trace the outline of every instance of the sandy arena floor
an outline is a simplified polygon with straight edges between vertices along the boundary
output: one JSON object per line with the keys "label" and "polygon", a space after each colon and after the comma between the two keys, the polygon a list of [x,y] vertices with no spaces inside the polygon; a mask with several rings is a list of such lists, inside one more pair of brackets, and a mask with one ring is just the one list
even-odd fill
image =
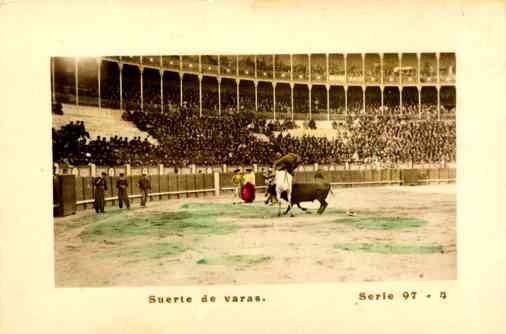
{"label": "sandy arena floor", "polygon": [[[191,229],[193,204],[222,205],[232,202],[232,195],[168,200],[148,202],[148,208],[140,208],[138,203],[134,203],[129,211],[108,207],[109,213],[98,218],[92,210],[80,211],[77,215],[55,219],[55,274],[57,287],[204,285],[321,282],[350,282],[406,280],[456,280],[456,186],[447,184],[410,187],[399,186],[337,189],[328,197],[329,207],[322,216],[315,213],[318,203],[305,203],[312,213],[304,213],[295,207],[292,216],[276,217],[277,209],[265,206],[263,193],[258,194],[256,203],[235,205],[233,210],[250,212],[244,217],[222,214],[216,218],[221,230],[208,229],[203,233]],[[134,229],[126,232],[117,227],[100,231],[101,219],[106,216],[112,219],[143,219],[179,210],[189,217],[181,227],[164,234],[140,232]],[[388,228],[372,228],[360,224],[367,217],[415,218],[426,222],[419,226]],[[357,245],[384,245],[425,246],[434,246],[437,251],[376,252],[353,248]],[[160,245],[176,245],[172,253],[160,252]],[[348,208],[357,213],[353,218],[345,214]],[[85,238],[94,230],[93,238]],[[170,220],[158,224],[172,224]]]}

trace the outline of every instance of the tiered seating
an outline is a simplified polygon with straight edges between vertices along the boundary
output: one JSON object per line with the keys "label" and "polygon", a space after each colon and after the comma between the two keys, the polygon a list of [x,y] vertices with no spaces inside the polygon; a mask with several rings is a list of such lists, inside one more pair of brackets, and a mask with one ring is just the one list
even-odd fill
{"label": "tiered seating", "polygon": [[149,142],[153,144],[157,144],[156,139],[152,138],[148,133],[140,130],[132,122],[124,121],[121,117],[122,112],[119,110],[102,108],[100,111],[97,107],[78,106],[67,104],[63,104],[63,115],[52,114],[53,120],[53,127],[57,130],[62,126],[70,122],[83,121],[86,125],[86,130],[89,132],[91,140],[99,136],[108,138],[116,136],[131,138],[140,136],[142,140],[147,137]]}
{"label": "tiered seating", "polygon": [[[53,116],[60,121],[82,120],[83,123],[64,128],[62,132],[53,131],[53,152],[55,161],[68,158],[71,164],[80,165],[92,162],[98,165],[119,165],[128,163],[132,165],[157,164],[186,166],[191,163],[200,165],[270,164],[278,155],[290,152],[298,152],[304,159],[304,163],[343,163],[347,161],[363,162],[372,161],[389,164],[410,162],[417,163],[430,163],[443,161],[455,161],[456,149],[456,130],[454,121],[446,122],[430,119],[413,120],[406,116],[394,115],[370,117],[349,116],[338,125],[331,122],[320,122],[318,130],[308,130],[301,127],[289,131],[290,135],[280,136],[279,129],[292,129],[291,124],[273,123],[250,114],[217,117],[200,117],[190,108],[182,107],[178,113],[162,113],[153,111],[126,113],[123,117],[128,117],[133,123],[124,122],[117,111],[105,111],[97,116],[92,114],[99,112],[94,108],[81,108],[77,110],[65,105],[66,116]],[[141,139],[148,137],[148,131],[162,145],[153,145]],[[92,137],[102,135],[100,139],[88,141],[85,128],[90,132]],[[257,134],[264,134],[261,139]]]}

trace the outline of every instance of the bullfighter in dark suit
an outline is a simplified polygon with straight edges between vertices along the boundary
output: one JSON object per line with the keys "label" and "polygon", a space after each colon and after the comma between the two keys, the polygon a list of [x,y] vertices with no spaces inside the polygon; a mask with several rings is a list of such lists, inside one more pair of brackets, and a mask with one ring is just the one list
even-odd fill
{"label": "bullfighter in dark suit", "polygon": [[125,178],[123,173],[120,173],[119,178],[116,183],[116,187],[118,192],[118,196],[119,208],[123,208],[123,201],[126,205],[127,209],[129,209],[130,205],[128,195],[128,180]]}
{"label": "bullfighter in dark suit", "polygon": [[141,206],[145,207],[148,198],[148,194],[151,189],[151,185],[150,180],[147,176],[146,173],[143,173],[141,178],[139,180],[139,188],[141,191]]}
{"label": "bullfighter in dark suit", "polygon": [[100,176],[94,179],[94,189],[95,199],[94,206],[97,214],[98,213],[104,213],[105,199],[105,191],[107,190],[106,173],[102,171],[101,176]]}

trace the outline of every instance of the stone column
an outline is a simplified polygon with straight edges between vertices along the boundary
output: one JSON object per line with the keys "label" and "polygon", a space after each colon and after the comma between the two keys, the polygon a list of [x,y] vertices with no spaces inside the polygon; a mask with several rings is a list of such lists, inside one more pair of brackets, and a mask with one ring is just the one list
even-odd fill
{"label": "stone column", "polygon": [[347,117],[348,113],[348,97],[347,95],[348,87],[346,84],[344,87],[343,85],[345,96],[345,114]]}
{"label": "stone column", "polygon": [[142,65],[139,67],[140,75],[140,104],[141,112],[145,111],[144,110],[144,106],[143,91],[143,74],[144,68]]}
{"label": "stone column", "polygon": [[180,72],[179,74],[180,80],[180,106],[183,106],[183,78],[184,74]]}
{"label": "stone column", "polygon": [[437,90],[437,117],[439,121],[440,119],[440,90],[441,88],[438,84],[436,88]]}
{"label": "stone column", "polygon": [[422,117],[422,113],[421,100],[421,87],[419,82],[417,86],[418,96],[418,103],[419,115],[419,119],[423,118]]}
{"label": "stone column", "polygon": [[400,109],[400,113],[402,116],[403,112],[403,88],[402,83],[399,87],[399,95],[400,99],[399,103]]}
{"label": "stone column", "polygon": [[[327,101],[327,120],[330,121],[330,85],[328,84],[326,84]],[[328,56],[327,59],[328,61]]]}
{"label": "stone column", "polygon": [[365,114],[366,112],[366,86],[364,85],[362,86],[363,98],[363,110]]}
{"label": "stone column", "polygon": [[382,113],[383,115],[384,99],[384,87],[382,84],[380,87],[381,103]]}
{"label": "stone column", "polygon": [[312,85],[310,84],[306,85],[308,86],[308,91],[309,107],[309,111],[308,109],[309,115],[309,120],[313,119],[312,118],[312,113],[311,115],[312,108],[311,101],[312,103],[311,99],[312,95]]}
{"label": "stone column", "polygon": [[[200,74],[198,75],[199,85],[199,116],[202,117],[202,82],[203,78],[202,74]],[[200,57],[199,58],[200,60]]]}
{"label": "stone column", "polygon": [[160,110],[162,114],[164,111],[164,96],[163,85],[164,69],[160,68],[159,72],[160,76]]}
{"label": "stone column", "polygon": [[101,59],[99,58],[96,59],[97,67],[97,79],[98,97],[98,106],[100,112],[101,110]]}
{"label": "stone column", "polygon": [[78,83],[79,79],[78,68],[78,61],[79,63],[78,57],[75,57],[75,103],[77,108],[79,105],[79,100]]}
{"label": "stone column", "polygon": [[240,110],[240,93],[239,89],[240,83],[240,79],[236,79],[236,98],[237,112],[241,111]]}
{"label": "stone column", "polygon": [[218,76],[217,78],[218,86],[218,113],[220,117],[221,115],[221,77]]}
{"label": "stone column", "polygon": [[276,89],[276,82],[273,81],[272,83],[273,91],[273,119],[276,120],[276,93],[275,95]]}
{"label": "stone column", "polygon": [[293,122],[294,118],[294,83],[292,82],[290,82],[291,96],[291,119]]}
{"label": "stone column", "polygon": [[124,106],[123,105],[123,74],[122,76],[123,63],[118,63],[119,73],[119,87],[120,93],[119,91],[120,105],[120,110],[122,111]]}
{"label": "stone column", "polygon": [[255,101],[255,112],[258,112],[258,83],[255,79],[254,84]]}

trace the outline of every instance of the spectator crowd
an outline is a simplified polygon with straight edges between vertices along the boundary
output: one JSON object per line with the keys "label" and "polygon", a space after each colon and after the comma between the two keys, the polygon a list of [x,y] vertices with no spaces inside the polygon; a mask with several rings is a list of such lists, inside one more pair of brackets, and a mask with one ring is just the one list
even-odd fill
{"label": "spectator crowd", "polygon": [[[351,114],[342,125],[336,127],[337,135],[334,139],[321,138],[313,136],[293,137],[284,130],[295,127],[292,122],[276,123],[256,116],[251,112],[244,112],[218,117],[207,116],[199,117],[198,109],[190,103],[183,106],[162,112],[158,109],[130,112],[125,112],[123,118],[134,123],[140,129],[157,140],[157,145],[139,137],[129,139],[116,136],[109,138],[98,137],[91,140],[83,122],[72,122],[57,130],[53,129],[53,158],[55,162],[67,161],[73,165],[85,165],[89,163],[113,166],[129,163],[134,166],[164,163],[168,166],[183,167],[192,164],[202,165],[239,164],[271,164],[277,156],[290,152],[297,152],[303,157],[304,163],[341,164],[346,162],[415,163],[431,163],[444,161],[455,161],[456,149],[456,136],[455,121],[439,121],[431,118],[419,120],[399,115],[381,115],[381,113],[371,113],[369,118]],[[428,113],[433,109],[429,106],[423,111]]]}

